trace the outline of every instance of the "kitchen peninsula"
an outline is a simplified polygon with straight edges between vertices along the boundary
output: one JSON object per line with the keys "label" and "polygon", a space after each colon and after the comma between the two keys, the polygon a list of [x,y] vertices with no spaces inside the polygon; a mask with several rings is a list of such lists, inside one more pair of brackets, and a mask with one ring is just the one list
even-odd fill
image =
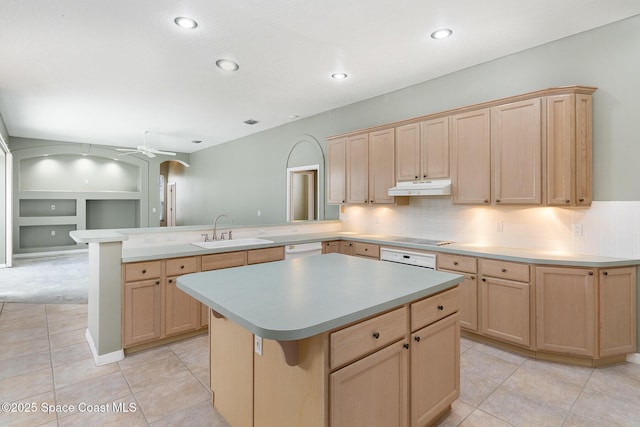
{"label": "kitchen peninsula", "polygon": [[210,323],[211,386],[216,407],[233,426],[286,425],[380,425],[428,425],[446,411],[459,394],[459,358],[458,285],[463,278],[459,275],[337,254],[319,256],[186,275],[178,277],[178,287],[212,309]]}

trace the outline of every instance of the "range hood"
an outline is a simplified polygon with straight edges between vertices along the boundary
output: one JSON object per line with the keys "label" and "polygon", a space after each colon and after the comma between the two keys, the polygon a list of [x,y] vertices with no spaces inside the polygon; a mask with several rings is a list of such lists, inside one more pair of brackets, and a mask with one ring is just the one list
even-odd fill
{"label": "range hood", "polygon": [[422,181],[402,182],[398,182],[396,186],[389,189],[387,194],[390,196],[432,196],[451,195],[451,179],[443,179],[441,180]]}

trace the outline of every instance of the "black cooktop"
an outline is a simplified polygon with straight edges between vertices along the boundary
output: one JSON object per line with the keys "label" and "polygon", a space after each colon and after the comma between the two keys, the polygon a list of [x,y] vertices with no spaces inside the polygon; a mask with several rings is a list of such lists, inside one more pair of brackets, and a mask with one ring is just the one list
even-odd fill
{"label": "black cooktop", "polygon": [[440,246],[447,245],[453,242],[439,240],[427,239],[407,237],[402,238],[394,239],[394,241],[406,243],[410,243],[431,246]]}

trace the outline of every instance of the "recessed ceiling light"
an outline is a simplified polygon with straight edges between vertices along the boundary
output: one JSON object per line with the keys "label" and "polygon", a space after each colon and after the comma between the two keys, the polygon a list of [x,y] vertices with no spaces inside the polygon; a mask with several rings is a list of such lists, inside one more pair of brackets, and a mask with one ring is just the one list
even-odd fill
{"label": "recessed ceiling light", "polygon": [[451,36],[453,32],[452,30],[448,28],[443,28],[445,29],[440,29],[435,31],[431,34],[431,38],[436,39],[442,39],[447,38]]}
{"label": "recessed ceiling light", "polygon": [[298,115],[293,114],[288,117],[293,120],[294,119],[300,118],[300,116]]}
{"label": "recessed ceiling light", "polygon": [[202,140],[193,140],[190,142],[197,144],[203,143],[202,142]]}
{"label": "recessed ceiling light", "polygon": [[182,28],[189,29],[195,29],[198,25],[196,21],[190,18],[184,17],[177,17],[173,20],[175,24]]}
{"label": "recessed ceiling light", "polygon": [[225,71],[236,71],[239,69],[239,65],[236,63],[230,60],[226,59],[218,59],[216,62],[216,66],[221,69]]}
{"label": "recessed ceiling light", "polygon": [[254,119],[249,119],[243,122],[244,123],[248,125],[254,125],[260,122]]}
{"label": "recessed ceiling light", "polygon": [[334,79],[340,80],[345,79],[349,76],[345,73],[335,73],[330,76]]}

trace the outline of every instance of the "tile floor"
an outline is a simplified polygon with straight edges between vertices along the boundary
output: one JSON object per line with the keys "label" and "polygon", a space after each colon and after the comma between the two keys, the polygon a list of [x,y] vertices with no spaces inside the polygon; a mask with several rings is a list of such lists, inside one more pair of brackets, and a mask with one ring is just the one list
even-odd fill
{"label": "tile floor", "polygon": [[[38,304],[0,303],[0,402],[36,403],[35,411],[28,413],[0,412],[0,426],[126,426],[229,426],[211,406],[211,396],[208,390],[208,355],[206,335],[128,356],[124,361],[100,367],[95,366],[84,337],[86,326],[86,304]],[[440,422],[439,426],[640,426],[640,365],[628,363],[596,369],[569,366],[533,360],[464,339],[461,346],[461,395],[446,418]],[[80,403],[89,405],[83,413],[45,412],[42,405],[71,405],[81,410]],[[114,411],[118,406],[132,409],[128,412]],[[110,412],[99,412],[109,407]]]}

